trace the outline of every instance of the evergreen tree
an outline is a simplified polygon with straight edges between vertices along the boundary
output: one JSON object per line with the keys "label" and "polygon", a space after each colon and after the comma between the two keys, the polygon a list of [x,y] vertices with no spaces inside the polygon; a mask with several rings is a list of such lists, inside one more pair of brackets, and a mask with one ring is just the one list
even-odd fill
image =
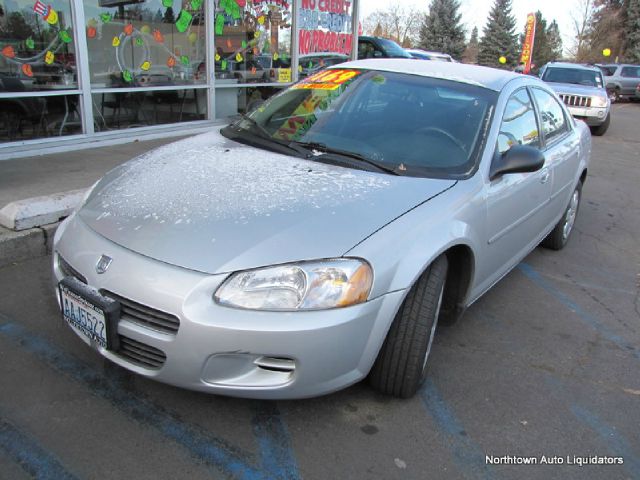
{"label": "evergreen tree", "polygon": [[640,0],[629,0],[627,9],[625,35],[626,33],[626,39],[625,58],[628,63],[640,64]]}
{"label": "evergreen tree", "polygon": [[[519,60],[517,38],[515,31],[516,21],[512,13],[512,4],[511,0],[495,0],[492,8],[479,45],[478,64],[483,65],[505,68],[512,68],[516,66]],[[503,65],[499,63],[499,59],[502,55],[507,59],[506,64]]]}
{"label": "evergreen tree", "polygon": [[476,64],[478,60],[478,53],[479,45],[478,34],[478,30],[475,26],[472,31],[470,39],[462,58],[464,63]]}
{"label": "evergreen tree", "polygon": [[546,33],[548,43],[550,51],[550,61],[556,61],[562,58],[563,54],[563,45],[561,36],[559,31],[559,27],[555,19],[554,19],[549,26]]}
{"label": "evergreen tree", "polygon": [[465,50],[465,35],[464,28],[461,23],[461,14],[459,13],[460,3],[458,0],[431,0],[429,8],[429,14],[425,16],[420,31],[419,38],[419,46],[427,50],[436,51],[450,54],[455,59],[460,60]]}

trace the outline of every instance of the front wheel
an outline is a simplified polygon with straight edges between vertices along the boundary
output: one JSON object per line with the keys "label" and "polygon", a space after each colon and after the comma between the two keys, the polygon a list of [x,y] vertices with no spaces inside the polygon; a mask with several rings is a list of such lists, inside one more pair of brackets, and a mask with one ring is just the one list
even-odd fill
{"label": "front wheel", "polygon": [[609,113],[606,118],[604,122],[600,125],[596,127],[591,127],[591,131],[594,136],[601,136],[605,134],[609,127],[610,123],[610,113]]}
{"label": "front wheel", "polygon": [[581,195],[582,183],[579,181],[570,199],[569,204],[560,220],[551,232],[542,242],[543,247],[555,250],[560,250],[566,245],[573,230],[581,199]]}
{"label": "front wheel", "polygon": [[443,255],[435,260],[421,276],[409,292],[393,322],[369,376],[370,383],[376,390],[401,398],[408,398],[414,395],[426,376],[428,359],[433,341],[441,307],[448,265],[446,256]]}

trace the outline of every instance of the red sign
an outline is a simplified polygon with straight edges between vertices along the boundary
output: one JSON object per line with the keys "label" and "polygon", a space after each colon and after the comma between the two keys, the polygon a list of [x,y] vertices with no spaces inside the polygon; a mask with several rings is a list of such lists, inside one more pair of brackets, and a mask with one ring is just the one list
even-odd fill
{"label": "red sign", "polygon": [[524,63],[524,68],[523,73],[528,74],[531,68],[531,62],[533,51],[535,38],[535,34],[536,20],[535,14],[531,13],[527,15],[527,21],[525,31],[525,35],[522,52],[520,59],[520,64]]}

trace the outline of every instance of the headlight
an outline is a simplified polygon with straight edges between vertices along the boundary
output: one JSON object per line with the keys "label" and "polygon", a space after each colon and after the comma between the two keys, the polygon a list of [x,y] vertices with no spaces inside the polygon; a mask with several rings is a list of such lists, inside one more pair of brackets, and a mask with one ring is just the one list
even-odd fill
{"label": "headlight", "polygon": [[225,306],[258,310],[311,310],[337,308],[361,303],[367,300],[373,281],[373,273],[369,264],[362,260],[347,258],[295,263],[234,273],[219,287],[214,296],[216,302]]}
{"label": "headlight", "polygon": [[601,96],[594,96],[596,97],[592,97],[592,107],[606,107],[608,102],[608,101],[607,97]]}

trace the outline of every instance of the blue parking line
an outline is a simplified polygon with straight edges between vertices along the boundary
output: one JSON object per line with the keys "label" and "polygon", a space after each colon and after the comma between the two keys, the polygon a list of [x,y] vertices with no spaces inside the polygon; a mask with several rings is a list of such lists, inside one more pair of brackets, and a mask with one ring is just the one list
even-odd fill
{"label": "blue parking line", "polygon": [[486,462],[486,457],[479,446],[469,438],[460,422],[442,397],[439,391],[431,379],[428,378],[420,392],[420,396],[428,411],[440,429],[447,434],[456,463],[461,470],[465,477],[491,479],[495,477]]}
{"label": "blue parking line", "polygon": [[574,302],[565,294],[561,292],[540,275],[532,266],[522,262],[517,267],[526,277],[538,286],[554,297],[561,303],[575,314],[597,332],[605,338],[624,350],[629,351],[636,359],[640,360],[640,352],[622,337],[614,333],[605,326],[597,319]]}
{"label": "blue parking line", "polygon": [[589,426],[592,430],[596,432],[612,453],[623,458],[623,462],[622,466],[629,472],[632,478],[640,478],[640,457],[635,454],[628,441],[614,428],[604,422],[594,414],[586,409],[578,405],[571,405],[571,412],[581,421]]}
{"label": "blue parking line", "polygon": [[252,423],[253,431],[259,446],[262,467],[267,478],[290,480],[296,480],[300,478],[291,445],[291,439],[276,402],[255,402]]}
{"label": "blue parking line", "polygon": [[34,478],[38,480],[74,480],[78,478],[70,473],[60,462],[55,456],[46,450],[37,442],[29,436],[21,432],[16,428],[0,417],[0,448],[22,468],[26,472]]}
{"label": "blue parking line", "polygon": [[[128,392],[110,378],[96,372],[88,366],[62,351],[42,337],[30,333],[20,325],[10,321],[0,324],[0,334],[20,344],[20,346],[41,359],[45,363],[54,369],[85,385],[96,395],[108,401],[121,411],[142,424],[153,427],[172,440],[182,446],[194,456],[215,467],[231,477],[249,480],[258,480],[266,478],[260,469],[250,465],[248,455],[231,446],[221,439],[198,431],[175,418],[161,407],[139,396]],[[0,320],[7,320],[1,313]]]}

